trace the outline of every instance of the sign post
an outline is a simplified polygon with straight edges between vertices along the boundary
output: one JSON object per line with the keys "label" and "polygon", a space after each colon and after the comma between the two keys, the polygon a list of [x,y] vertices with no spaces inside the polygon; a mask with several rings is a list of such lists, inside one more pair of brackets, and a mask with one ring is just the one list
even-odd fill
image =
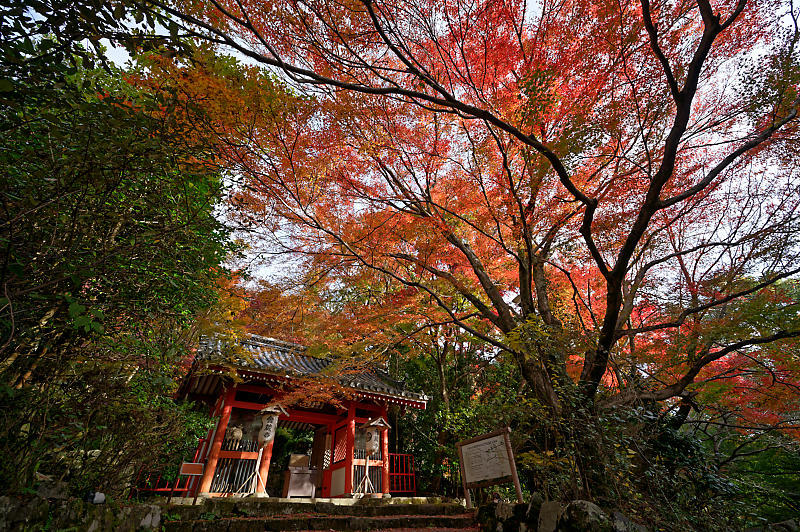
{"label": "sign post", "polygon": [[469,489],[494,485],[513,481],[516,491],[518,502],[523,503],[522,493],[509,437],[510,431],[509,426],[496,431],[456,443],[461,469],[462,483],[464,490],[467,508],[472,508],[472,502]]}

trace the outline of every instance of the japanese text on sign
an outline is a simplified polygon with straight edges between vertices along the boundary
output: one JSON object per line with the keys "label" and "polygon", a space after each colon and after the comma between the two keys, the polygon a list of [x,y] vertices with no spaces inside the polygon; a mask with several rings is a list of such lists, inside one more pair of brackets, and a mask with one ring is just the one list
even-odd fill
{"label": "japanese text on sign", "polygon": [[461,450],[464,463],[465,481],[469,484],[511,476],[511,467],[503,435],[499,435],[461,446]]}

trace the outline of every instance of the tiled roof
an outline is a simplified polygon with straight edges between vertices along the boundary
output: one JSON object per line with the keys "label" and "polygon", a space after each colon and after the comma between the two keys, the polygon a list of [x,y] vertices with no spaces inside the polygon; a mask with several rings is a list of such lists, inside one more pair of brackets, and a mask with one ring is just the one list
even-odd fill
{"label": "tiled roof", "polygon": [[[373,367],[366,371],[349,373],[337,376],[331,373],[337,370],[334,360],[315,357],[305,354],[306,348],[300,345],[255,335],[251,335],[240,343],[250,357],[237,357],[236,365],[244,369],[252,369],[278,375],[305,377],[324,376],[334,377],[341,385],[368,393],[388,396],[414,402],[426,403],[428,399],[426,395],[404,390],[402,384],[395,381],[383,370]],[[219,339],[204,338],[199,341],[198,358],[210,362],[221,359],[225,346]]]}

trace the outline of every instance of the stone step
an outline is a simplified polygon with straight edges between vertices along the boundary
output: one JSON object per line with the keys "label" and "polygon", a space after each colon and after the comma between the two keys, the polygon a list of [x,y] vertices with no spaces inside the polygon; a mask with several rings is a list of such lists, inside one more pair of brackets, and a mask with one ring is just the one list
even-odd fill
{"label": "stone step", "polygon": [[367,516],[310,514],[306,515],[295,514],[252,517],[227,517],[216,519],[206,519],[171,521],[167,519],[163,524],[163,530],[167,532],[217,532],[282,531],[325,530],[348,531],[364,530],[375,531],[408,530],[478,530],[473,512],[460,514],[436,515],[413,515]]}
{"label": "stone step", "polygon": [[393,502],[357,501],[351,504],[343,504],[341,500],[336,502],[326,501],[292,501],[273,499],[213,499],[196,506],[178,505],[169,506],[164,509],[164,514],[181,521],[198,520],[210,515],[221,517],[265,517],[279,515],[317,515],[367,517],[387,517],[403,515],[430,516],[440,516],[464,514],[466,509],[460,504],[450,502],[438,503],[413,503]]}

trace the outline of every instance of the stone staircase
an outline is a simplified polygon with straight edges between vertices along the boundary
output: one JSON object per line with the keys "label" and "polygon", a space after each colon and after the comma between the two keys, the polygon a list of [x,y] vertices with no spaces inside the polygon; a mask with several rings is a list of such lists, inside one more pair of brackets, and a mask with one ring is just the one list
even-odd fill
{"label": "stone staircase", "polygon": [[237,532],[267,530],[271,531],[328,530],[344,531],[367,530],[371,531],[432,530],[442,531],[479,530],[474,513],[456,501],[438,498],[404,498],[386,499],[317,499],[309,500],[265,498],[209,499],[193,506],[182,500],[164,508],[161,517],[162,529],[167,532],[214,531]]}

